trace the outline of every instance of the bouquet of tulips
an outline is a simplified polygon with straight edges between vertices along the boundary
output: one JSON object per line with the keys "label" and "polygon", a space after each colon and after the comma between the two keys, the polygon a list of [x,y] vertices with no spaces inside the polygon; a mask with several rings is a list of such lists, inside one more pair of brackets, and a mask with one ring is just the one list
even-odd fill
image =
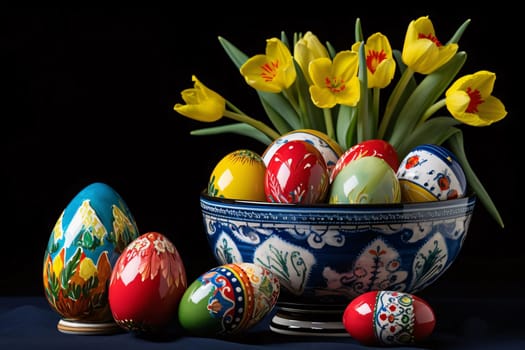
{"label": "bouquet of tulips", "polygon": [[[283,31],[280,37],[266,39],[266,52],[249,57],[225,38],[219,37],[220,43],[248,85],[256,91],[270,124],[246,114],[229,101],[193,76],[194,87],[181,92],[185,104],[175,103],[174,110],[183,116],[207,123],[213,123],[224,117],[232,119],[234,123],[213,126],[192,131],[192,135],[207,135],[223,133],[235,133],[256,139],[267,145],[288,132],[299,129],[314,129],[326,134],[345,150],[364,140],[381,139],[391,143],[401,159],[415,146],[425,143],[440,145],[446,143],[463,167],[469,186],[502,228],[503,222],[495,205],[468,162],[465,152],[461,124],[478,127],[487,126],[504,118],[507,114],[503,103],[492,94],[496,76],[493,72],[482,70],[456,78],[467,58],[466,53],[459,50],[459,41],[471,20],[466,20],[444,45],[437,37],[431,20],[427,16],[411,21],[408,26],[402,50],[393,50],[387,37],[379,31],[364,39],[360,19],[355,22],[355,43],[347,49],[338,50],[329,43],[323,44],[313,32],[294,33],[292,42]],[[381,91],[390,85],[391,94],[383,105],[380,99]]]}

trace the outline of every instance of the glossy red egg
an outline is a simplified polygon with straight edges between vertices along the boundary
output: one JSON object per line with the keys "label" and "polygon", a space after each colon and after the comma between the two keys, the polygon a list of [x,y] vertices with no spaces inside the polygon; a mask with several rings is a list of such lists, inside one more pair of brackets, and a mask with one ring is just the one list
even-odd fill
{"label": "glossy red egg", "polygon": [[157,232],[149,232],[138,237],[127,246],[119,257],[111,276],[109,287],[109,304],[114,319],[125,330],[141,333],[151,333],[161,331],[174,317],[181,299],[187,287],[186,271],[181,258],[176,248],[171,241],[162,234]]}
{"label": "glossy red egg", "polygon": [[301,140],[293,140],[285,143],[276,150],[274,154],[268,162],[265,177],[265,191],[267,202],[311,204],[325,201],[328,190],[329,182],[329,173],[327,165],[321,153],[315,146],[308,142]]}
{"label": "glossy red egg", "polygon": [[433,332],[436,322],[434,311],[426,301],[412,294],[393,291],[371,291],[358,296],[349,303],[343,314],[343,325],[350,335],[359,342],[366,345],[407,345],[416,343],[426,338]]}
{"label": "glossy red egg", "polygon": [[332,183],[336,176],[343,167],[353,160],[367,156],[375,156],[383,159],[390,165],[395,172],[397,172],[400,162],[396,151],[392,145],[386,141],[381,139],[369,139],[359,143],[346,150],[337,161],[330,175],[330,183]]}

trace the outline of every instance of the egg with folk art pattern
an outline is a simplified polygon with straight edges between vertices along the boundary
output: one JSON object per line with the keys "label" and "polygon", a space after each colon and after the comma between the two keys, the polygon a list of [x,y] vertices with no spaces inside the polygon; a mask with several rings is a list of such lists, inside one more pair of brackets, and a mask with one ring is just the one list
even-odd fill
{"label": "egg with folk art pattern", "polygon": [[280,284],[278,279],[269,269],[254,263],[243,262],[226,264],[215,267],[206,272],[196,279],[186,290],[180,302],[178,313],[179,324],[192,335],[209,337],[234,335],[247,330],[259,323],[275,306],[280,293]]}
{"label": "egg with folk art pattern", "polygon": [[467,183],[465,174],[461,165],[454,154],[449,150],[442,146],[431,144],[422,144],[412,149],[401,162],[396,175],[400,182],[402,202],[419,202],[445,200],[460,198],[465,196],[467,188]]}
{"label": "egg with folk art pattern", "polygon": [[365,345],[381,345],[390,346],[415,344],[425,339],[431,335],[436,325],[436,318],[432,307],[423,299],[412,294],[396,291],[380,290],[363,293],[352,300],[345,308],[342,319],[344,327],[353,338]]}
{"label": "egg with folk art pattern", "polygon": [[109,303],[113,317],[118,324],[125,330],[140,334],[153,334],[165,331],[175,317],[180,300],[187,287],[186,269],[176,246],[164,234],[152,231],[141,235],[127,246],[118,259],[112,273],[109,285]]}
{"label": "egg with folk art pattern", "polygon": [[281,145],[275,152],[267,164],[264,182],[266,201],[276,203],[309,204],[320,203],[324,202],[328,192],[329,186],[329,172],[325,161],[320,151],[310,143],[302,140],[292,140]]}
{"label": "egg with folk art pattern", "polygon": [[321,153],[326,164],[330,174],[340,156],[343,154],[343,150],[337,142],[326,134],[317,130],[305,128],[303,129],[297,129],[289,132],[276,139],[267,147],[262,155],[265,164],[267,165],[277,149],[289,141],[300,140],[310,143]]}
{"label": "egg with folk art pattern", "polygon": [[57,326],[60,332],[75,334],[96,334],[111,333],[119,330],[112,317],[108,301],[108,286],[113,267],[124,248],[140,235],[135,220],[123,199],[114,189],[105,183],[95,182],[82,189],[69,203],[61,213],[53,228],[45,251],[43,267],[43,282],[45,295],[49,304],[61,317]]}

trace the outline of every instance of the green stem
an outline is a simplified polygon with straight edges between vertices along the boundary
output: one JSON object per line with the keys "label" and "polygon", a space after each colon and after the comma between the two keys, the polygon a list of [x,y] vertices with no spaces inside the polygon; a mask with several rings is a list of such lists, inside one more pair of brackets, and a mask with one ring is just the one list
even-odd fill
{"label": "green stem", "polygon": [[281,135],[264,123],[258,120],[252,118],[246,115],[226,110],[224,113],[224,116],[239,122],[245,123],[252,126],[268,136],[269,137],[274,140],[280,137]]}
{"label": "green stem", "polygon": [[323,108],[323,113],[326,127],[327,133],[327,134],[330,138],[335,140],[335,134],[333,122],[332,118],[331,109],[329,108]]}
{"label": "green stem", "polygon": [[427,119],[440,109],[444,107],[446,104],[446,99],[443,99],[438,101],[429,107],[425,112],[419,121],[416,127],[423,124]]}
{"label": "green stem", "polygon": [[284,89],[283,91],[282,89],[282,93],[286,99],[287,99],[294,109],[299,116],[301,115],[301,109],[298,103],[294,97],[293,93],[291,93],[288,89]]}
{"label": "green stem", "polygon": [[373,88],[372,115],[372,125],[371,129],[374,134],[370,136],[373,138],[377,137],[377,129],[379,117],[380,99],[380,88]]}
{"label": "green stem", "polygon": [[394,111],[407,85],[415,72],[407,66],[402,74],[388,101],[385,109],[385,113],[381,122],[378,133],[378,138],[383,138],[387,129]]}

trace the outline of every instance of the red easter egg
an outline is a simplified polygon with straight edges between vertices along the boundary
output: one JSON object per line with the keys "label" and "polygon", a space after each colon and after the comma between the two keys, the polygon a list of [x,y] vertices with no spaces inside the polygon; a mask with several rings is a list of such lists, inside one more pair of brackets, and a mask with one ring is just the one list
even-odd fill
{"label": "red easter egg", "polygon": [[138,237],[125,248],[119,257],[112,272],[109,285],[109,303],[112,314],[117,324],[126,330],[141,333],[151,333],[161,331],[174,317],[183,294],[187,287],[187,279],[185,269],[181,258],[175,246],[163,235],[157,232],[149,232]]}
{"label": "red easter egg", "polygon": [[330,175],[330,183],[332,183],[336,176],[343,167],[353,160],[367,156],[375,156],[384,159],[392,168],[396,173],[400,164],[396,150],[392,145],[386,141],[381,139],[369,139],[371,140],[366,140],[359,143],[346,150],[337,161]]}
{"label": "red easter egg", "polygon": [[355,339],[365,345],[407,345],[416,343],[426,338],[433,332],[436,322],[434,311],[426,301],[412,294],[393,291],[372,291],[360,295],[351,301],[345,309],[343,315],[343,324],[348,333]]}
{"label": "red easter egg", "polygon": [[311,204],[322,202],[326,197],[328,191],[329,181],[329,172],[325,161],[321,153],[315,146],[308,142],[301,140],[293,140],[285,143],[276,150],[274,154],[268,162],[265,177],[265,191],[267,202]]}

